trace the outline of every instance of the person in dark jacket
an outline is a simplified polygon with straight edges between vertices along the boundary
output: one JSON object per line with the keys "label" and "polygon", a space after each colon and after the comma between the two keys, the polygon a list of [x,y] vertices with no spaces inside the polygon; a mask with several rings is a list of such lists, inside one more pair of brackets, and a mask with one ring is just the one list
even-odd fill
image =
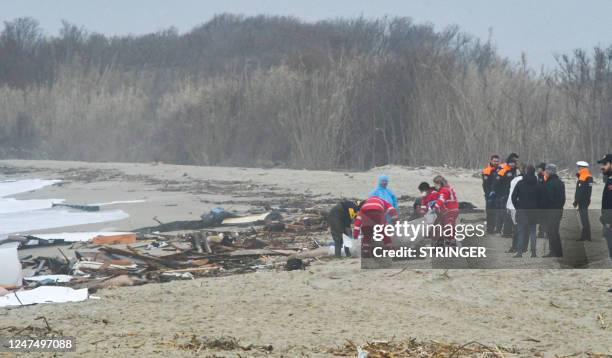
{"label": "person in dark jacket", "polygon": [[[543,186],[545,182],[545,171],[546,163],[542,162],[536,166],[536,174],[538,182]],[[545,227],[543,219],[544,217],[543,215],[539,215],[539,219],[540,219],[538,227],[537,236],[539,238],[545,238]]]}
{"label": "person in dark jacket", "polygon": [[510,215],[506,208],[510,190],[510,184],[516,175],[518,154],[513,153],[508,156],[506,163],[501,164],[499,169],[496,174],[489,197],[496,200],[497,212],[496,232],[502,232],[502,236],[511,238],[514,224]]}
{"label": "person in dark jacket", "polygon": [[563,213],[563,208],[566,200],[564,183],[560,179],[557,174],[557,167],[553,164],[547,164],[545,172],[547,177],[544,187],[544,204],[543,206],[545,218],[546,233],[549,241],[549,246],[550,252],[543,257],[562,257],[563,253],[559,229]]}
{"label": "person in dark jacket", "polygon": [[492,154],[486,167],[482,169],[481,173],[482,179],[482,185],[484,194],[486,214],[487,230],[488,233],[492,233],[496,231],[496,225],[497,221],[496,217],[497,211],[496,202],[495,198],[490,198],[489,195],[491,193],[496,174],[499,167],[499,163],[500,159],[498,154]]}
{"label": "person in dark jacket", "polygon": [[[612,154],[607,154],[600,160],[598,162],[601,166],[601,171],[604,177],[604,187],[602,195],[602,204],[600,221],[603,226],[604,237],[607,243],[610,259],[612,259]],[[612,290],[608,291],[612,293]]]}
{"label": "person in dark jacket", "polygon": [[[327,221],[330,227],[333,240],[334,240],[335,250],[335,257],[341,257],[343,244],[343,234],[351,235],[351,224],[356,215],[359,210],[358,204],[352,201],[342,201],[331,208],[327,216]],[[350,250],[345,246],[345,255],[350,257]]]}
{"label": "person in dark jacket", "polygon": [[530,244],[531,252],[531,257],[537,257],[536,252],[536,245],[537,239],[536,234],[537,224],[539,221],[538,215],[542,200],[542,184],[538,182],[533,164],[526,167],[525,173],[512,192],[511,200],[516,210],[516,217],[518,236],[518,242],[515,257],[522,257],[522,253],[527,250],[527,245]]}
{"label": "person in dark jacket", "polygon": [[588,212],[588,208],[590,204],[593,184],[593,178],[589,170],[589,164],[584,161],[577,161],[578,170],[577,175],[577,180],[573,207],[578,209],[580,219],[582,228],[581,236],[579,241],[591,241],[591,231]]}

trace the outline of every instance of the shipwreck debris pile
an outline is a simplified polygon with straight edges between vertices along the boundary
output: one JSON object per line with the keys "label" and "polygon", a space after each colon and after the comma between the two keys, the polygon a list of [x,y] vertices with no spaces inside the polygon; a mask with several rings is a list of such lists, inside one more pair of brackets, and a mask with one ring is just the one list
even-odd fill
{"label": "shipwreck debris pile", "polygon": [[[153,228],[146,228],[133,232],[55,234],[51,235],[12,235],[2,244],[24,247],[65,245],[57,248],[58,256],[41,256],[23,255],[19,260],[23,268],[8,280],[10,284],[0,282],[6,297],[0,297],[0,306],[25,305],[18,300],[25,293],[31,295],[38,288],[48,286],[61,286],[75,290],[65,291],[63,296],[49,302],[78,301],[74,297],[82,298],[84,288],[90,294],[101,288],[140,285],[155,282],[190,279],[206,276],[219,276],[246,273],[261,270],[287,270],[302,269],[318,256],[325,256],[325,250],[319,250],[317,255],[302,255],[320,246],[314,238],[327,228],[324,218],[320,211],[312,210],[307,213],[270,211],[246,216],[232,215],[218,208],[201,217],[200,228],[193,231],[192,224],[187,225],[188,230],[182,230],[180,224],[171,225],[174,231],[162,232]],[[44,303],[29,299],[28,303]],[[160,224],[161,228],[168,228],[168,224]],[[13,249],[13,256],[18,252]]]}

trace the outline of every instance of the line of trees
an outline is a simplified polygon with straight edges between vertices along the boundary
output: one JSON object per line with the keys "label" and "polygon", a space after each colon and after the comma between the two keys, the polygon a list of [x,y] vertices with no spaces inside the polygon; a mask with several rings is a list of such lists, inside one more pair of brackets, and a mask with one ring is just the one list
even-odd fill
{"label": "line of trees", "polygon": [[148,35],[106,37],[65,22],[58,36],[45,36],[34,19],[21,18],[6,23],[0,37],[0,158],[41,158],[96,161],[161,161],[185,164],[259,166],[278,165],[316,169],[365,169],[383,164],[481,166],[490,153],[518,152],[525,161],[550,161],[569,166],[579,159],[592,161],[612,146],[612,46],[560,56],[556,70],[536,73],[525,62],[512,63],[498,55],[491,43],[469,37],[453,27],[437,33],[430,25],[416,25],[406,18],[334,20],[307,24],[291,17],[245,17],[223,14],[183,35],[172,29]]}

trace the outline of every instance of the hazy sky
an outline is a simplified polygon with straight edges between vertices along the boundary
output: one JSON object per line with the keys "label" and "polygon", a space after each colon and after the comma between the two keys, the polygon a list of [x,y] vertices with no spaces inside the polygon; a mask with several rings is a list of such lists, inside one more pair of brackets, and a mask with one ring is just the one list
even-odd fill
{"label": "hazy sky", "polygon": [[273,14],[292,15],[308,21],[341,17],[363,16],[367,17],[388,16],[408,16],[418,23],[430,22],[440,29],[452,24],[458,25],[467,33],[486,39],[490,30],[500,53],[514,60],[520,59],[521,52],[525,52],[530,63],[535,67],[554,64],[553,54],[567,52],[578,47],[590,48],[596,45],[612,45],[612,0],[348,0],[141,0],[0,0],[0,20],[4,21],[23,16],[35,17],[48,33],[56,34],[62,19],[85,27],[89,30],[109,34],[140,34],[159,30],[174,26],[183,32],[210,19],[213,15],[224,12],[249,15],[260,14]]}

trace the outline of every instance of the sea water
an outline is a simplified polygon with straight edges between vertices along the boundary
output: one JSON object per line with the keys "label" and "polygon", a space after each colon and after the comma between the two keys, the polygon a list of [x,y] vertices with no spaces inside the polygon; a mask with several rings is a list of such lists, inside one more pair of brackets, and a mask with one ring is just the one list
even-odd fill
{"label": "sea water", "polygon": [[104,210],[97,212],[86,212],[58,207],[52,208],[53,203],[62,203],[65,199],[36,199],[20,200],[8,197],[20,193],[33,191],[62,182],[59,180],[31,179],[11,181],[0,181],[0,240],[11,234],[26,233],[31,231],[94,223],[106,222],[124,219],[130,216],[122,210]]}

